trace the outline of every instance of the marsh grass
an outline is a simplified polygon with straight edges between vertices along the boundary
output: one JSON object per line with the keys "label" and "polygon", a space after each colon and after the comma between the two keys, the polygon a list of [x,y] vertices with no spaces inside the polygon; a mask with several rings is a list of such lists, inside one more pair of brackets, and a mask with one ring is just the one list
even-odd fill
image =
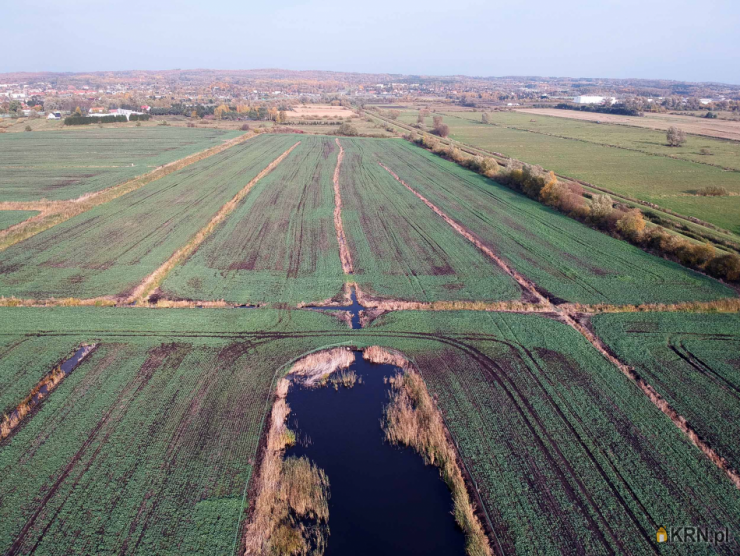
{"label": "marsh grass", "polygon": [[320,556],[324,552],[328,535],[328,516],[329,481],[324,471],[304,457],[283,459],[285,449],[296,442],[296,434],[285,425],[290,409],[285,399],[289,388],[289,381],[283,378],[279,380],[276,390],[276,398],[271,415],[266,447],[257,481],[258,492],[250,522],[247,526],[245,537],[245,554],[250,556],[307,555]]}
{"label": "marsh grass", "polygon": [[[406,371],[398,373],[389,380],[392,388],[389,404],[385,407],[383,426],[387,439],[393,443],[412,447],[421,454],[426,463],[437,466],[443,479],[452,492],[455,521],[466,534],[466,551],[469,556],[489,556],[493,554],[484,530],[475,512],[475,507],[468,493],[458,460],[456,451],[448,435],[441,415],[428,392],[421,376],[406,364]],[[376,357],[389,362],[400,356],[377,347],[368,358]]]}

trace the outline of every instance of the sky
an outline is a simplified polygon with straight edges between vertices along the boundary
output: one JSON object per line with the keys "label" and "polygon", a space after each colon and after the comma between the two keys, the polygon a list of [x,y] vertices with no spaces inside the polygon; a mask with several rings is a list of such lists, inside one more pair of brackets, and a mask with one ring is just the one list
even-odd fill
{"label": "sky", "polygon": [[568,2],[497,0],[380,0],[360,2],[349,0],[286,0],[279,2],[244,0],[113,1],[87,0],[38,0],[32,3],[1,1],[0,72],[31,71],[91,71],[136,69],[159,70],[180,68],[241,69],[271,68],[432,75],[504,76],[508,75],[631,78],[655,78],[740,84],[740,0],[572,0]]}

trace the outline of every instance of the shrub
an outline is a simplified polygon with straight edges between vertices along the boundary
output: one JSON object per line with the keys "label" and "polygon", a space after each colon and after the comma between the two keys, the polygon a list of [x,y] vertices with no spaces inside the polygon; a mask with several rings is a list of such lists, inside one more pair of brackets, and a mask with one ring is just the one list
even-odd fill
{"label": "shrub", "polygon": [[449,128],[446,124],[442,123],[439,123],[441,124],[435,126],[433,132],[434,133],[439,136],[444,138],[448,136],[449,134]]}
{"label": "shrub", "polygon": [[679,260],[685,265],[703,268],[714,258],[716,253],[714,246],[708,243],[702,244],[694,244],[684,240],[677,248],[675,253]]}
{"label": "shrub", "polygon": [[249,131],[250,129],[250,127],[248,123],[245,123],[239,128],[243,131]]}
{"label": "shrub", "polygon": [[26,125],[25,127],[25,131],[27,132],[31,132],[32,130],[31,126],[30,125]]}
{"label": "shrub", "polygon": [[707,265],[707,271],[712,275],[731,281],[736,281],[740,280],[740,256],[733,254],[728,254],[713,258]]}
{"label": "shrub", "polygon": [[629,211],[616,222],[616,229],[625,237],[633,241],[639,240],[645,228],[645,223],[643,215],[639,209],[636,208]]}
{"label": "shrub", "polygon": [[491,178],[499,173],[499,165],[495,159],[490,157],[485,157],[479,164],[479,172],[487,177]]}
{"label": "shrub", "polygon": [[726,188],[722,187],[714,186],[708,186],[702,188],[697,191],[697,195],[702,196],[728,196],[729,192]]}
{"label": "shrub", "polygon": [[613,208],[613,202],[611,197],[606,194],[599,194],[592,197],[591,212],[592,218],[598,221],[602,219],[612,212]]}
{"label": "shrub", "polygon": [[357,136],[359,133],[355,126],[348,122],[343,122],[337,130],[337,134],[348,136]]}
{"label": "shrub", "polygon": [[710,149],[708,148],[701,148],[700,150],[700,154],[706,156],[712,155],[712,153]]}

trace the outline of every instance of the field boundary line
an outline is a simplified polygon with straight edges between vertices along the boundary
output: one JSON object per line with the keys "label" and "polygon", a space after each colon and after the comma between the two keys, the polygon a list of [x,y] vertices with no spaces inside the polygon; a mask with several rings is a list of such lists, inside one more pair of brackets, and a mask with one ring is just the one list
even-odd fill
{"label": "field boundary line", "polygon": [[344,273],[347,274],[353,274],[353,264],[350,252],[348,248],[344,231],[341,213],[342,207],[342,203],[339,180],[341,166],[344,156],[344,150],[338,138],[335,138],[336,143],[339,148],[339,153],[337,158],[337,162],[333,176],[334,195],[335,199],[334,216],[334,222],[337,238],[339,244],[340,258]]}
{"label": "field boundary line", "polygon": [[548,298],[538,292],[534,283],[512,269],[461,225],[454,221],[440,209],[408,185],[384,164],[379,162],[395,179],[413,193],[457,231],[472,242],[494,261],[542,304],[551,307],[553,312],[557,314],[556,318],[576,331],[583,337],[604,357],[614,365],[644,393],[653,404],[673,422],[709,460],[725,473],[736,488],[740,489],[740,473],[733,469],[728,461],[718,453],[695,431],[686,418],[681,415],[644,379],[631,367],[620,361],[594,333],[578,321],[575,315],[565,306],[554,305]]}
{"label": "field boundary line", "polygon": [[64,201],[12,201],[0,202],[0,210],[38,210],[39,214],[4,230],[0,231],[0,251],[57,225],[97,206],[104,204],[199,161],[224,151],[258,135],[244,134],[228,141],[163,165],[147,173],[130,179],[102,190],[85,194],[75,199]]}
{"label": "field boundary line", "polygon": [[226,217],[234,211],[243,198],[247,195],[254,185],[278,166],[302,141],[299,141],[275,159],[256,176],[249,181],[241,190],[216,213],[206,226],[197,232],[184,246],[179,249],[162,265],[147,277],[143,281],[128,298],[128,302],[144,303],[151,292],[158,287],[171,270],[183,260],[192,254]]}
{"label": "field boundary line", "polygon": [[389,173],[401,184],[405,187],[430,208],[434,212],[442,218],[456,231],[471,242],[480,250],[491,259],[506,273],[516,280],[522,288],[528,292],[536,299],[538,303],[549,306],[550,302],[546,297],[539,293],[531,282],[514,270],[491,250],[486,246],[470,232],[450,217],[430,201],[411,187],[395,173],[383,163],[379,161],[379,165]]}

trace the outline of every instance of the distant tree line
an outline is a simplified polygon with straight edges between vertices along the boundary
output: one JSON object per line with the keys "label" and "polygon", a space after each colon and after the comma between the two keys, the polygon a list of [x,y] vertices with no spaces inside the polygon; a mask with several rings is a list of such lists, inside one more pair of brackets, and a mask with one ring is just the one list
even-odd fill
{"label": "distant tree line", "polygon": [[129,118],[124,115],[92,116],[86,117],[87,116],[75,115],[69,116],[64,119],[64,125],[86,125],[104,123],[121,123],[129,121],[146,121],[150,119],[150,114],[131,114]]}

